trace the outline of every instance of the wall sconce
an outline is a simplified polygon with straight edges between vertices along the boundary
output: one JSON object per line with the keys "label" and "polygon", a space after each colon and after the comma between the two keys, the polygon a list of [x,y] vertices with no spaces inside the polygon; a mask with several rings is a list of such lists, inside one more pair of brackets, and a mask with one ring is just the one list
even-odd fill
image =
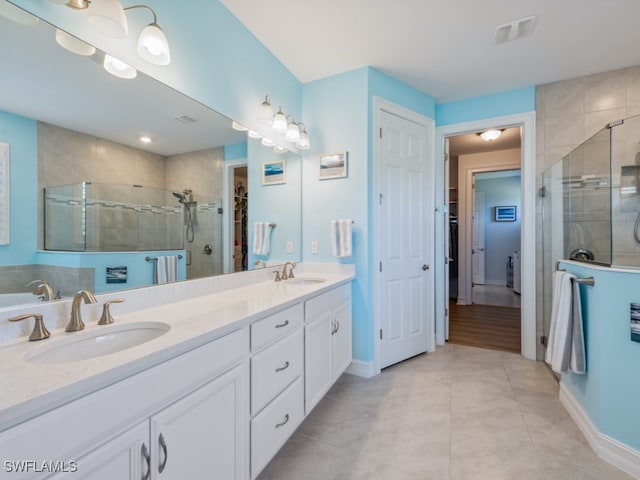
{"label": "wall sconce", "polygon": [[308,134],[306,130],[306,128],[303,123],[298,124],[298,125],[302,125],[303,129],[300,133],[300,137],[298,141],[296,143],[296,147],[299,149],[304,150],[308,150],[310,147],[310,142]]}
{"label": "wall sconce", "polygon": [[483,132],[477,134],[482,140],[487,141],[491,141],[495,140],[501,136],[501,135],[504,131],[504,129],[490,129]]}
{"label": "wall sconce", "polygon": [[284,139],[289,142],[294,143],[298,142],[300,138],[300,131],[298,126],[295,122],[294,116],[289,116],[292,120],[288,122],[287,129],[284,135]]}
{"label": "wall sconce", "polygon": [[136,9],[147,9],[153,14],[153,21],[144,28],[139,35],[136,50],[139,56],[150,63],[163,66],[169,64],[171,60],[170,48],[165,34],[158,24],[156,12],[147,5],[139,5],[123,8],[119,0],[63,0],[49,0],[55,3],[62,4],[77,10],[88,9],[88,22],[106,36],[113,38],[125,38],[128,34],[128,25],[125,12]]}

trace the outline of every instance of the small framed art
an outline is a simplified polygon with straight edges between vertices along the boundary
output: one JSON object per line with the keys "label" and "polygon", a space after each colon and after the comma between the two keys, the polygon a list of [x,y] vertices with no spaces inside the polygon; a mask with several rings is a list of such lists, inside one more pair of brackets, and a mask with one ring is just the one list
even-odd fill
{"label": "small framed art", "polygon": [[282,184],[286,183],[286,166],[285,161],[277,161],[275,162],[267,162],[263,164],[263,170],[262,181],[263,185],[269,185]]}
{"label": "small framed art", "polygon": [[336,153],[321,155],[319,159],[319,179],[323,180],[347,177],[347,171],[348,155],[346,151]]}
{"label": "small framed art", "polygon": [[495,206],[495,222],[511,222],[516,221],[516,206]]}

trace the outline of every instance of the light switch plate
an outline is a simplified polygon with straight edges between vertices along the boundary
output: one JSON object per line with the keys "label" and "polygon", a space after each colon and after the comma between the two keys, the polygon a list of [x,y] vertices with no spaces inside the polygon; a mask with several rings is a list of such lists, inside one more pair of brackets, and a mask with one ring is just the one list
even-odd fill
{"label": "light switch plate", "polygon": [[293,242],[291,241],[287,241],[286,244],[286,252],[290,254],[293,253]]}
{"label": "light switch plate", "polygon": [[311,244],[311,253],[314,254],[318,254],[319,249],[318,242],[319,241],[312,241]]}

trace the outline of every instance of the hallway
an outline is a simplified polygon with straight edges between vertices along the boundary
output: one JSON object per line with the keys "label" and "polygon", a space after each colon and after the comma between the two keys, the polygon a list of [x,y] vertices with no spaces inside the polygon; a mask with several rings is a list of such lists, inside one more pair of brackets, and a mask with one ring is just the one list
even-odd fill
{"label": "hallway", "polygon": [[514,354],[449,344],[428,355],[421,355],[384,370],[379,376],[369,379],[344,374],[299,428],[258,478],[264,480],[527,480],[619,480],[631,478],[598,458],[593,452],[573,421],[558,400],[558,385],[546,366]]}

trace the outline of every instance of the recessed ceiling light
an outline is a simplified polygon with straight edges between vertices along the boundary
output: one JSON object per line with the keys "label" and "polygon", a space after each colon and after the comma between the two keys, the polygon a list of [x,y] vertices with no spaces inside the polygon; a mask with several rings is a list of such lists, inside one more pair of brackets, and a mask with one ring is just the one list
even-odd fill
{"label": "recessed ceiling light", "polygon": [[141,136],[140,139],[141,142],[146,144],[151,143],[151,138],[147,136]]}

